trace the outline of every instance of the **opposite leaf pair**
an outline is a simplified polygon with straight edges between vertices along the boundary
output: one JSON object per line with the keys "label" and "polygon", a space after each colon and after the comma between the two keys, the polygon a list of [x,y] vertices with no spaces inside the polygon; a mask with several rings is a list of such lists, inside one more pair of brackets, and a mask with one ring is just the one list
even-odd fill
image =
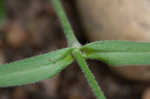
{"label": "opposite leaf pair", "polygon": [[143,64],[145,65],[150,64],[150,43],[138,42],[117,41],[98,41],[96,42],[90,43],[79,48],[66,48],[58,50],[45,54],[44,54],[37,56],[8,64],[4,64],[0,65],[0,87],[16,86],[20,85],[29,84],[37,82],[41,80],[44,80],[52,77],[61,71],[74,61],[74,57],[72,55],[73,50],[78,49],[82,52],[82,54],[85,59],[94,59],[102,61],[109,64],[117,66],[124,65],[139,64],[137,65]]}

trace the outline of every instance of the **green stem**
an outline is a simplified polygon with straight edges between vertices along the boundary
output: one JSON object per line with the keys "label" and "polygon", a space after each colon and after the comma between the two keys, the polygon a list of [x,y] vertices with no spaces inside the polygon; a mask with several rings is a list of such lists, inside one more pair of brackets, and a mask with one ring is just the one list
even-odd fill
{"label": "green stem", "polygon": [[88,81],[89,84],[95,94],[97,98],[98,99],[106,99],[97,83],[94,77],[94,76],[88,67],[88,66],[85,60],[82,56],[82,54],[78,48],[81,46],[77,39],[76,38],[73,31],[71,26],[67,18],[61,3],[59,0],[52,0],[53,5],[60,21],[64,30],[64,33],[67,39],[68,45],[70,47],[77,47],[77,49],[75,49],[72,53],[74,57],[77,61],[85,76]]}
{"label": "green stem", "polygon": [[64,30],[64,33],[67,39],[68,46],[71,47],[80,47],[80,44],[76,38],[73,31],[71,26],[68,20],[63,8],[61,2],[58,0],[52,0],[53,5],[57,14],[62,26]]}
{"label": "green stem", "polygon": [[88,66],[85,60],[82,55],[81,51],[77,49],[76,48],[73,52],[73,55],[76,60],[77,61],[79,65],[82,70],[82,71],[84,74],[86,78],[87,79],[90,86],[95,94],[97,98],[98,99],[106,99],[102,91],[101,92],[101,88],[98,86],[97,81],[96,81],[94,76]]}

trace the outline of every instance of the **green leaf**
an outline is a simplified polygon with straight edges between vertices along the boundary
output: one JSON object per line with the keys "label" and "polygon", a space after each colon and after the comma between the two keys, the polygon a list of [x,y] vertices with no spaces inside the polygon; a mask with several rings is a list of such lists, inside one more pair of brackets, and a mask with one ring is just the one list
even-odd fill
{"label": "green leaf", "polygon": [[64,49],[63,49],[55,51],[45,54],[44,54],[37,56],[26,59],[19,61],[8,64],[4,64],[0,65],[0,87],[4,87],[20,85],[34,83],[38,81],[47,79],[52,77],[58,73],[66,67],[73,62],[73,59],[71,55],[72,49],[73,48],[66,48]]}
{"label": "green leaf", "polygon": [[85,55],[83,56],[88,59],[96,59],[112,65],[118,66],[123,65],[146,65],[150,64],[150,43],[146,42],[138,42],[120,41],[98,41],[86,45],[81,48]]}
{"label": "green leaf", "polygon": [[6,0],[0,0],[0,24],[2,24],[4,22],[5,14],[4,1]]}

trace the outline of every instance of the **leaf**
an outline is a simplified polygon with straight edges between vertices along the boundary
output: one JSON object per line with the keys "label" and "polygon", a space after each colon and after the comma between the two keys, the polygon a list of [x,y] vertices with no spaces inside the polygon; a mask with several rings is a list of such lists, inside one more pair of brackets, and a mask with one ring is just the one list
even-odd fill
{"label": "leaf", "polygon": [[4,1],[6,0],[0,0],[0,24],[2,24],[4,20],[5,16]]}
{"label": "leaf", "polygon": [[86,45],[81,48],[85,55],[83,56],[88,59],[96,59],[112,65],[118,66],[121,65],[146,65],[150,64],[150,43],[146,42],[138,42],[120,41],[98,41]]}
{"label": "leaf", "polygon": [[37,56],[26,59],[19,61],[8,64],[4,64],[0,65],[0,87],[4,87],[20,85],[34,83],[38,81],[47,79],[52,77],[58,73],[66,67],[73,62],[73,59],[71,55],[72,49],[73,48],[66,48],[64,49],[63,49],[55,51],[45,54],[44,54]]}

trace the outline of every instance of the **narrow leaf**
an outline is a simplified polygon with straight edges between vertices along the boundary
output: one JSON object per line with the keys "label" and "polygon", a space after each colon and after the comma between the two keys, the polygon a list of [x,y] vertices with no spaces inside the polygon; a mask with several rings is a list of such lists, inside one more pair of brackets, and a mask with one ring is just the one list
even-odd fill
{"label": "narrow leaf", "polygon": [[86,45],[81,48],[81,49],[85,54],[85,58],[91,59],[95,59],[100,60],[106,63],[117,66],[122,65],[146,65],[150,64],[150,43],[146,42],[139,42],[121,41],[98,41]]}
{"label": "narrow leaf", "polygon": [[34,83],[38,81],[53,77],[55,75],[65,68],[66,67],[73,62],[73,59],[71,55],[72,49],[73,48],[66,48],[64,49],[55,51],[45,54],[44,54],[37,56],[26,59],[19,61],[8,64],[4,64],[0,65],[0,87],[4,87],[20,85]]}

